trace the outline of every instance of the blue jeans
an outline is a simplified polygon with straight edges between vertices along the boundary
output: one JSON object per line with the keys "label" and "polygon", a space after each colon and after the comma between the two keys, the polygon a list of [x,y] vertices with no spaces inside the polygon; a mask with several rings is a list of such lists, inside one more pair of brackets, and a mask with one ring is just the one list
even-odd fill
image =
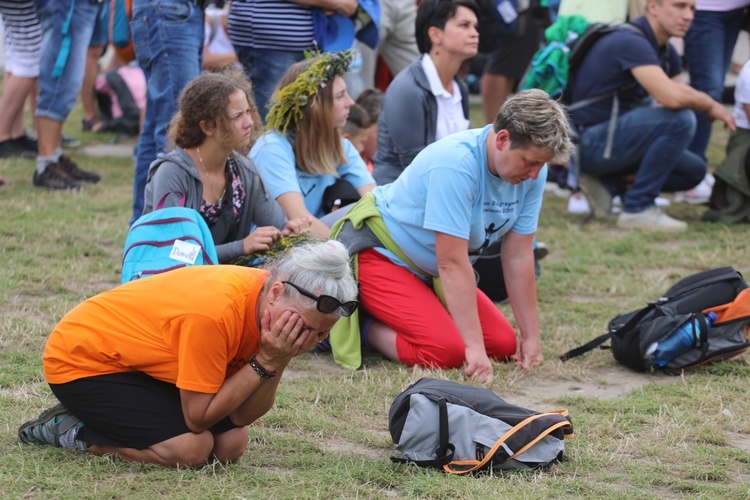
{"label": "blue jeans", "polygon": [[74,106],[82,85],[88,47],[97,31],[97,27],[104,4],[81,0],[76,0],[69,31],[70,35],[69,53],[61,76],[53,79],[52,73],[63,43],[62,26],[68,16],[73,0],[35,0],[35,6],[40,19],[42,32],[42,42],[39,66],[39,91],[36,115],[63,123]]}
{"label": "blue jeans", "polygon": [[272,95],[279,80],[291,65],[305,58],[303,51],[291,51],[264,49],[235,45],[234,49],[239,61],[243,65],[245,75],[252,83],[254,91],[254,98],[259,113],[264,122]]}
{"label": "blue jeans", "polygon": [[199,75],[201,70],[204,32],[204,13],[194,0],[134,0],[132,20],[130,24],[134,49],[138,62],[146,74],[148,92],[145,118],[136,153],[131,224],[142,214],[144,203],[144,190],[150,165],[167,145],[166,134],[168,125],[178,106],[179,95],[185,85]]}
{"label": "blue jeans", "polygon": [[[691,84],[695,89],[705,92],[715,100],[721,102],[725,76],[731,63],[731,59],[743,18],[743,8],[722,12],[697,10],[692,24],[685,37],[685,58],[690,76]],[[697,122],[696,133],[688,149],[705,159],[705,153],[711,134],[711,120],[704,113],[696,112]]]}
{"label": "blue jeans", "polygon": [[[669,192],[688,190],[700,183],[706,174],[707,168],[705,161],[687,149],[695,131],[696,123],[695,116],[691,109],[671,110],[665,108],[641,107],[624,113],[618,118],[611,158],[604,160],[603,155],[607,139],[608,121],[586,128],[581,134],[579,147],[581,158],[581,172],[598,178],[613,196],[620,195],[623,199],[623,211],[633,213],[642,211],[654,205],[654,200],[662,191]],[[624,176],[635,173],[635,179],[627,190]]]}

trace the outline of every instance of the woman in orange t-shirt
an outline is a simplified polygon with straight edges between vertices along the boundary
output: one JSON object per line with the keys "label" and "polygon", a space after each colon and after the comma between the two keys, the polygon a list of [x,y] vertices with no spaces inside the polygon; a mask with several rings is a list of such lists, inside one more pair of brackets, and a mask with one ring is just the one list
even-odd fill
{"label": "woman in orange t-shirt", "polygon": [[90,298],[68,313],[53,330],[44,350],[44,371],[47,382],[60,403],[19,427],[19,438],[25,442],[86,450],[97,455],[113,454],[126,460],[173,467],[201,465],[212,457],[221,462],[233,462],[243,454],[248,441],[247,426],[271,408],[282,372],[295,355],[308,351],[324,339],[340,315],[350,315],[356,308],[357,287],[349,268],[347,250],[338,242],[328,241],[294,247],[283,257],[259,269],[236,266],[194,266],[135,281]]}

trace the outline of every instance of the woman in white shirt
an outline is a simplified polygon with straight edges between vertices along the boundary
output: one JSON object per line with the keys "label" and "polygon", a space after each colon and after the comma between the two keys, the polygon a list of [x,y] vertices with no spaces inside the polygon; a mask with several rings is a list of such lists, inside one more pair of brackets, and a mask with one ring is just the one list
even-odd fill
{"label": "woman in white shirt", "polygon": [[423,0],[419,5],[415,26],[418,48],[423,55],[397,76],[386,91],[379,120],[377,151],[374,160],[374,177],[378,184],[386,184],[392,182],[425,146],[455,132],[469,129],[469,107],[467,86],[457,75],[463,63],[477,54],[479,38],[477,27],[478,6],[473,0]]}

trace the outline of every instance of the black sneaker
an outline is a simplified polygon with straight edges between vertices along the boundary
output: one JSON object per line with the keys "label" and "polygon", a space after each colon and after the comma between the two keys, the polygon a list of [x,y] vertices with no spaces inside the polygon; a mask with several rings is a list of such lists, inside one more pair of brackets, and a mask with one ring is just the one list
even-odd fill
{"label": "black sneaker", "polygon": [[59,161],[60,166],[72,179],[87,182],[96,183],[101,179],[101,175],[99,173],[91,171],[87,171],[79,168],[77,164],[70,158],[64,155],[61,155]]}
{"label": "black sneaker", "polygon": [[9,139],[4,141],[0,141],[0,158],[23,158],[32,159],[36,157],[36,150],[29,150],[21,146],[16,139]]}
{"label": "black sneaker", "polygon": [[74,179],[64,170],[59,163],[55,162],[48,165],[41,175],[36,170],[33,175],[33,184],[35,187],[44,188],[52,190],[63,190],[80,189],[82,186],[82,182]]}
{"label": "black sneaker", "polygon": [[34,152],[35,157],[38,150],[38,140],[32,138],[25,134],[13,139],[21,148]]}

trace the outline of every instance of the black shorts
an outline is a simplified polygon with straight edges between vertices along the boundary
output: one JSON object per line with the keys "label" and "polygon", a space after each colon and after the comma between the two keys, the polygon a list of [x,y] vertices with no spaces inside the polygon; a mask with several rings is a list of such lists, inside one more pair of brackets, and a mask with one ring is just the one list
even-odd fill
{"label": "black shorts", "polygon": [[500,48],[489,54],[484,71],[487,75],[504,76],[511,78],[517,82],[523,77],[536,51],[540,48],[540,44],[544,37],[544,30],[540,21],[527,13],[522,13],[517,22],[524,23],[520,33],[514,33],[501,36]]}
{"label": "black shorts", "polygon": [[[51,390],[64,406],[84,423],[80,436],[88,447],[95,444],[140,449],[144,449],[177,436],[191,432],[186,424],[181,406],[180,391],[175,385],[161,381],[140,372],[126,372],[89,377],[62,384],[50,384]],[[221,434],[237,427],[227,417],[209,429],[215,434]]]}

